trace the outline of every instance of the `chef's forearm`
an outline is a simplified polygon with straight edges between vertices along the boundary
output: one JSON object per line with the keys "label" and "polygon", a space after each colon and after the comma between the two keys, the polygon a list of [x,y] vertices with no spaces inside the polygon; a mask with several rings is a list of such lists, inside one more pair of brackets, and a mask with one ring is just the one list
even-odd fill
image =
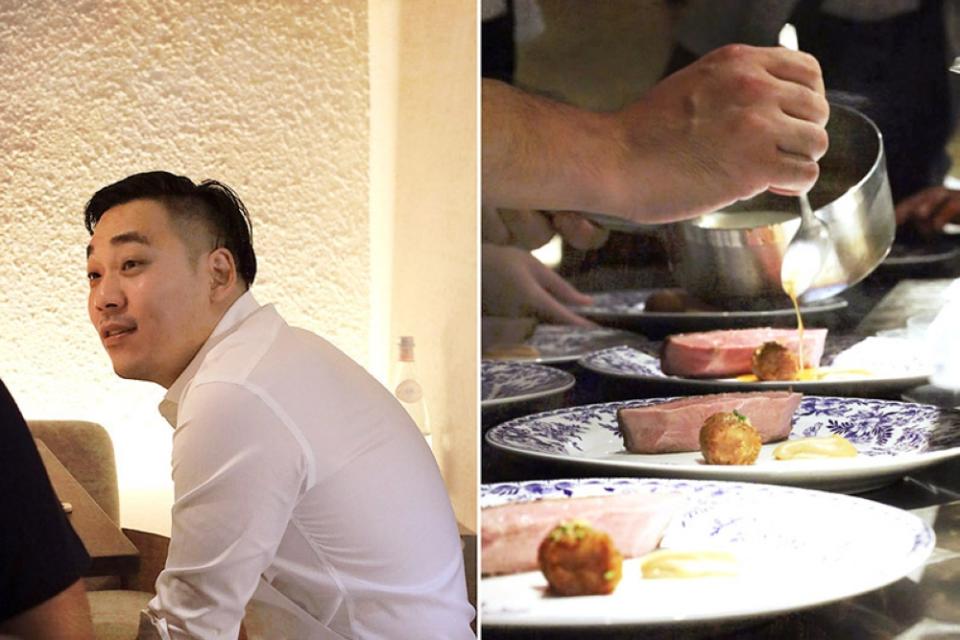
{"label": "chef's forearm", "polygon": [[501,82],[485,79],[482,83],[482,189],[484,204],[508,208],[614,212],[618,209],[617,160],[619,145],[614,115],[587,111],[525,93]]}

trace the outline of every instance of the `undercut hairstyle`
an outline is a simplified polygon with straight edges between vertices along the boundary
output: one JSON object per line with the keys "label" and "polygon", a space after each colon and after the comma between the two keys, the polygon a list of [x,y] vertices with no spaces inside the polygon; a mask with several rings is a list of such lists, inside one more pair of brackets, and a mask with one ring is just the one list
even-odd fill
{"label": "undercut hairstyle", "polygon": [[163,171],[154,171],[135,174],[102,188],[94,194],[85,207],[84,215],[86,228],[91,235],[104,213],[114,207],[138,199],[154,200],[164,205],[174,222],[180,226],[185,243],[189,246],[196,243],[187,228],[191,223],[203,225],[213,240],[213,249],[225,248],[232,254],[239,276],[248,288],[254,282],[257,266],[252,240],[252,227],[247,209],[234,191],[220,181],[208,180],[196,184],[188,178]]}

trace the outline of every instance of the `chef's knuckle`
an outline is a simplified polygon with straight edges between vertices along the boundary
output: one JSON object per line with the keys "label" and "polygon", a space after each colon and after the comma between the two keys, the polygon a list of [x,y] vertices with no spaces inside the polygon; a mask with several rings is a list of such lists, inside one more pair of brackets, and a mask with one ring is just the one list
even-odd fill
{"label": "chef's knuckle", "polygon": [[746,45],[740,44],[728,44],[717,49],[712,53],[712,57],[719,62],[732,64],[733,63],[741,62],[749,58],[751,55],[752,48]]}
{"label": "chef's knuckle", "polygon": [[815,158],[819,159],[825,155],[829,147],[829,137],[825,129],[819,128],[815,130],[813,137],[813,150]]}

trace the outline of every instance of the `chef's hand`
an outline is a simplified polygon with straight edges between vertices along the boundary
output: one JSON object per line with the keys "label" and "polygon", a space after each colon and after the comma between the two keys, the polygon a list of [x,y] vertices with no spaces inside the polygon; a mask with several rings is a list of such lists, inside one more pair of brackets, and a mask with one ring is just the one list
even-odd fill
{"label": "chef's hand", "polygon": [[[812,188],[819,174],[817,161],[827,151],[828,139],[825,127],[830,114],[818,61],[809,54],[784,49],[729,45],[714,51],[662,80],[638,101],[617,114],[623,129],[624,166],[630,168],[628,185],[643,185],[645,207],[662,218],[709,212],[768,190],[784,195],[797,195]],[[639,199],[628,189],[624,189],[624,209]]]}
{"label": "chef's hand", "polygon": [[598,248],[604,244],[609,236],[609,231],[594,224],[576,212],[548,212],[536,210],[497,209],[491,206],[483,206],[481,234],[484,242],[502,245],[512,245],[531,250],[539,248],[551,240],[556,233],[560,233],[564,240],[576,249],[585,250]]}
{"label": "chef's hand", "polygon": [[596,326],[591,322],[566,308],[563,304],[588,305],[593,299],[579,291],[523,249],[512,247],[483,244],[481,258],[481,308],[484,315],[515,317],[534,316],[544,321],[583,326]]}
{"label": "chef's hand", "polygon": [[615,114],[589,111],[536,96],[487,78],[482,81],[482,200],[487,205],[512,208],[594,212],[615,215],[641,223],[659,223],[694,217],[768,190],[791,196],[810,189],[818,177],[817,161],[826,152],[828,141],[825,127],[829,114],[819,63],[808,54],[777,47],[762,48],[730,44],[712,52],[659,82],[638,100]]}
{"label": "chef's hand", "polygon": [[903,200],[895,207],[897,225],[910,224],[923,235],[932,235],[941,230],[945,224],[955,220],[960,220],[960,191],[955,190],[940,186],[925,188]]}

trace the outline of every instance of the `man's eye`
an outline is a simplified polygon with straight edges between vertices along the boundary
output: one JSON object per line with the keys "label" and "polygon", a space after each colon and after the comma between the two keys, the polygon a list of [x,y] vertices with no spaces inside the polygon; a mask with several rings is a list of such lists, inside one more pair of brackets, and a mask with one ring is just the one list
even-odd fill
{"label": "man's eye", "polygon": [[87,276],[89,281],[93,281],[99,278],[100,274],[96,272],[88,272]]}
{"label": "man's eye", "polygon": [[140,266],[141,262],[136,260],[127,260],[122,263],[122,269],[127,270]]}

